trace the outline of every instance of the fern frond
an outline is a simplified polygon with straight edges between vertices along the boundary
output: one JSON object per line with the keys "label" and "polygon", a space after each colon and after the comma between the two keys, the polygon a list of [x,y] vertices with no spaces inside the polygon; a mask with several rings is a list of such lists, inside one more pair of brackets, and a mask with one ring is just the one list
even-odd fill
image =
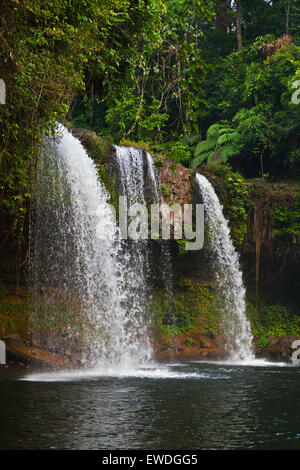
{"label": "fern frond", "polygon": [[212,151],[216,146],[216,141],[209,139],[206,140],[201,142],[196,146],[195,153],[194,153],[196,158],[204,152]]}
{"label": "fern frond", "polygon": [[236,130],[229,127],[224,127],[219,130],[219,135],[228,134],[236,132]]}
{"label": "fern frond", "polygon": [[237,153],[237,151],[235,147],[231,145],[225,145],[221,150],[221,159],[223,163],[225,163],[229,160],[228,159],[236,155]]}
{"label": "fern frond", "polygon": [[239,135],[237,132],[232,132],[228,133],[225,133],[219,137],[217,141],[217,145],[220,146],[226,145],[226,144],[235,142],[238,139]]}
{"label": "fern frond", "polygon": [[207,139],[214,138],[215,138],[219,135],[220,131],[221,128],[222,130],[222,126],[220,124],[216,123],[209,127],[209,128],[207,132]]}
{"label": "fern frond", "polygon": [[202,163],[206,160],[209,160],[212,154],[213,156],[214,154],[214,152],[206,152],[199,155],[195,158],[192,161],[190,165],[191,168],[194,169],[196,168]]}

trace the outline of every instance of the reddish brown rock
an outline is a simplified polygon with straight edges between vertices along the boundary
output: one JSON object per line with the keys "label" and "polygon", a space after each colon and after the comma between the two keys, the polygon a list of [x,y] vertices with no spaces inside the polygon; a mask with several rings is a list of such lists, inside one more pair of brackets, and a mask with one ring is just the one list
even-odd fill
{"label": "reddish brown rock", "polygon": [[295,341],[300,341],[300,336],[286,336],[282,337],[270,336],[269,342],[266,348],[260,349],[258,351],[259,354],[263,356],[272,360],[278,361],[282,360],[288,362],[292,362],[292,356],[295,350],[292,346]]}
{"label": "reddish brown rock", "polygon": [[167,203],[176,203],[181,205],[191,203],[192,199],[192,179],[195,173],[179,164],[165,160],[164,159],[163,166],[159,171],[159,180],[160,186],[167,186],[170,192],[170,196],[166,195],[162,195],[163,201]]}
{"label": "reddish brown rock", "polygon": [[52,353],[48,351],[35,347],[29,346],[17,335],[11,335],[3,338],[6,345],[7,357],[8,361],[11,361],[15,363],[29,364],[35,366],[42,366],[52,368],[62,368],[69,367],[71,364],[69,360],[65,357],[61,355]]}
{"label": "reddish brown rock", "polygon": [[185,335],[176,336],[171,338],[166,335],[161,335],[160,338],[154,341],[154,353],[156,358],[186,357],[196,357],[200,359],[222,359],[226,357],[223,338],[220,336],[216,338],[208,338],[197,334]]}

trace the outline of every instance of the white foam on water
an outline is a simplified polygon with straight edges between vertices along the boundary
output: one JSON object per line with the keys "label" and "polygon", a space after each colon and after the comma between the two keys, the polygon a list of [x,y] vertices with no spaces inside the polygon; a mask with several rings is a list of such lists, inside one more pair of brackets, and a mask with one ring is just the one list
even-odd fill
{"label": "white foam on water", "polygon": [[226,379],[231,377],[228,375],[197,371],[194,372],[190,371],[185,372],[170,370],[169,365],[167,366],[161,367],[146,365],[147,366],[135,369],[117,367],[109,368],[102,367],[104,368],[79,369],[48,372],[37,372],[23,377],[19,380],[33,382],[68,382],[86,380],[95,380],[101,378],[117,378],[122,379],[126,378],[149,379],[207,379],[211,380]]}
{"label": "white foam on water", "polygon": [[292,367],[295,365],[285,362],[274,362],[263,359],[255,358],[257,359],[241,360],[231,360],[231,359],[220,361],[203,361],[201,360],[197,361],[193,361],[193,363],[198,364],[206,364],[227,366],[231,366],[254,367]]}

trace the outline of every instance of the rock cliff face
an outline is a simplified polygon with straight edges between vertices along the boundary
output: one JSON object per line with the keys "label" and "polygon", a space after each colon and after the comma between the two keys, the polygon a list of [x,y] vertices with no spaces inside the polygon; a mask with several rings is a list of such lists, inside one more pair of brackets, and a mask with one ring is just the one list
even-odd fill
{"label": "rock cliff face", "polygon": [[300,336],[292,336],[276,337],[271,335],[268,343],[266,348],[258,349],[257,354],[270,360],[276,361],[295,362],[300,363],[300,352],[298,355],[297,351],[300,350]]}
{"label": "rock cliff face", "polygon": [[6,345],[7,363],[17,363],[22,366],[28,366],[42,368],[40,367],[55,368],[65,368],[70,367],[71,363],[65,356],[47,351],[39,347],[35,347],[28,344],[16,334],[4,337],[4,340]]}
{"label": "rock cliff face", "polygon": [[193,198],[194,171],[188,169],[179,164],[174,165],[171,161],[164,160],[162,168],[159,169],[159,178],[160,188],[165,188],[165,193],[161,194],[163,202],[181,204],[179,205],[191,203]]}
{"label": "rock cliff face", "polygon": [[[215,188],[230,224],[233,239],[241,256],[241,261],[248,294],[248,311],[259,354],[274,358],[291,358],[290,339],[284,340],[286,336],[300,337],[300,318],[295,308],[299,303],[299,241],[294,233],[296,224],[293,217],[297,203],[297,188],[291,184],[272,184],[259,180],[248,182],[241,181],[227,169],[203,166],[197,170],[208,178]],[[220,307],[216,298],[214,274],[212,270],[209,250],[205,247],[197,252],[186,252],[184,242],[172,240],[171,247],[173,263],[173,303],[171,315],[176,319],[176,329],[170,320],[170,311],[166,308],[160,283],[153,272],[153,281],[155,294],[154,303],[156,323],[153,339],[157,356],[184,355],[220,358],[224,351],[224,342],[220,329]],[[17,299],[12,294],[14,284],[15,266],[12,262],[18,249],[17,239],[9,238],[0,255],[2,271],[0,290],[0,336],[18,333],[24,338],[28,310],[25,300],[26,294],[19,288]],[[194,187],[195,172],[180,165],[154,156],[159,163],[159,188],[162,202],[184,204],[195,202]],[[99,137],[94,132],[82,129],[71,129],[74,135],[81,140],[98,167],[100,177],[109,191],[112,204],[117,204],[118,198],[116,179],[112,162],[113,146]],[[6,237],[9,223],[2,222],[2,239]],[[158,257],[153,260],[154,271],[160,270]],[[28,247],[25,243],[22,249],[24,259]]]}

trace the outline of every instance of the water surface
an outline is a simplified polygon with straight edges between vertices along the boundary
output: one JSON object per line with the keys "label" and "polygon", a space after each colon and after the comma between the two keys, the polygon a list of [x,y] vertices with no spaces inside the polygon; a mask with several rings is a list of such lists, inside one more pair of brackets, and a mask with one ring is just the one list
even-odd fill
{"label": "water surface", "polygon": [[300,399],[299,395],[300,367],[282,365],[265,365],[260,362],[246,366],[222,363],[183,362],[179,363],[154,365],[138,370],[103,371],[99,370],[49,373],[0,373],[0,449],[137,449],[166,450],[201,449],[300,449]]}

